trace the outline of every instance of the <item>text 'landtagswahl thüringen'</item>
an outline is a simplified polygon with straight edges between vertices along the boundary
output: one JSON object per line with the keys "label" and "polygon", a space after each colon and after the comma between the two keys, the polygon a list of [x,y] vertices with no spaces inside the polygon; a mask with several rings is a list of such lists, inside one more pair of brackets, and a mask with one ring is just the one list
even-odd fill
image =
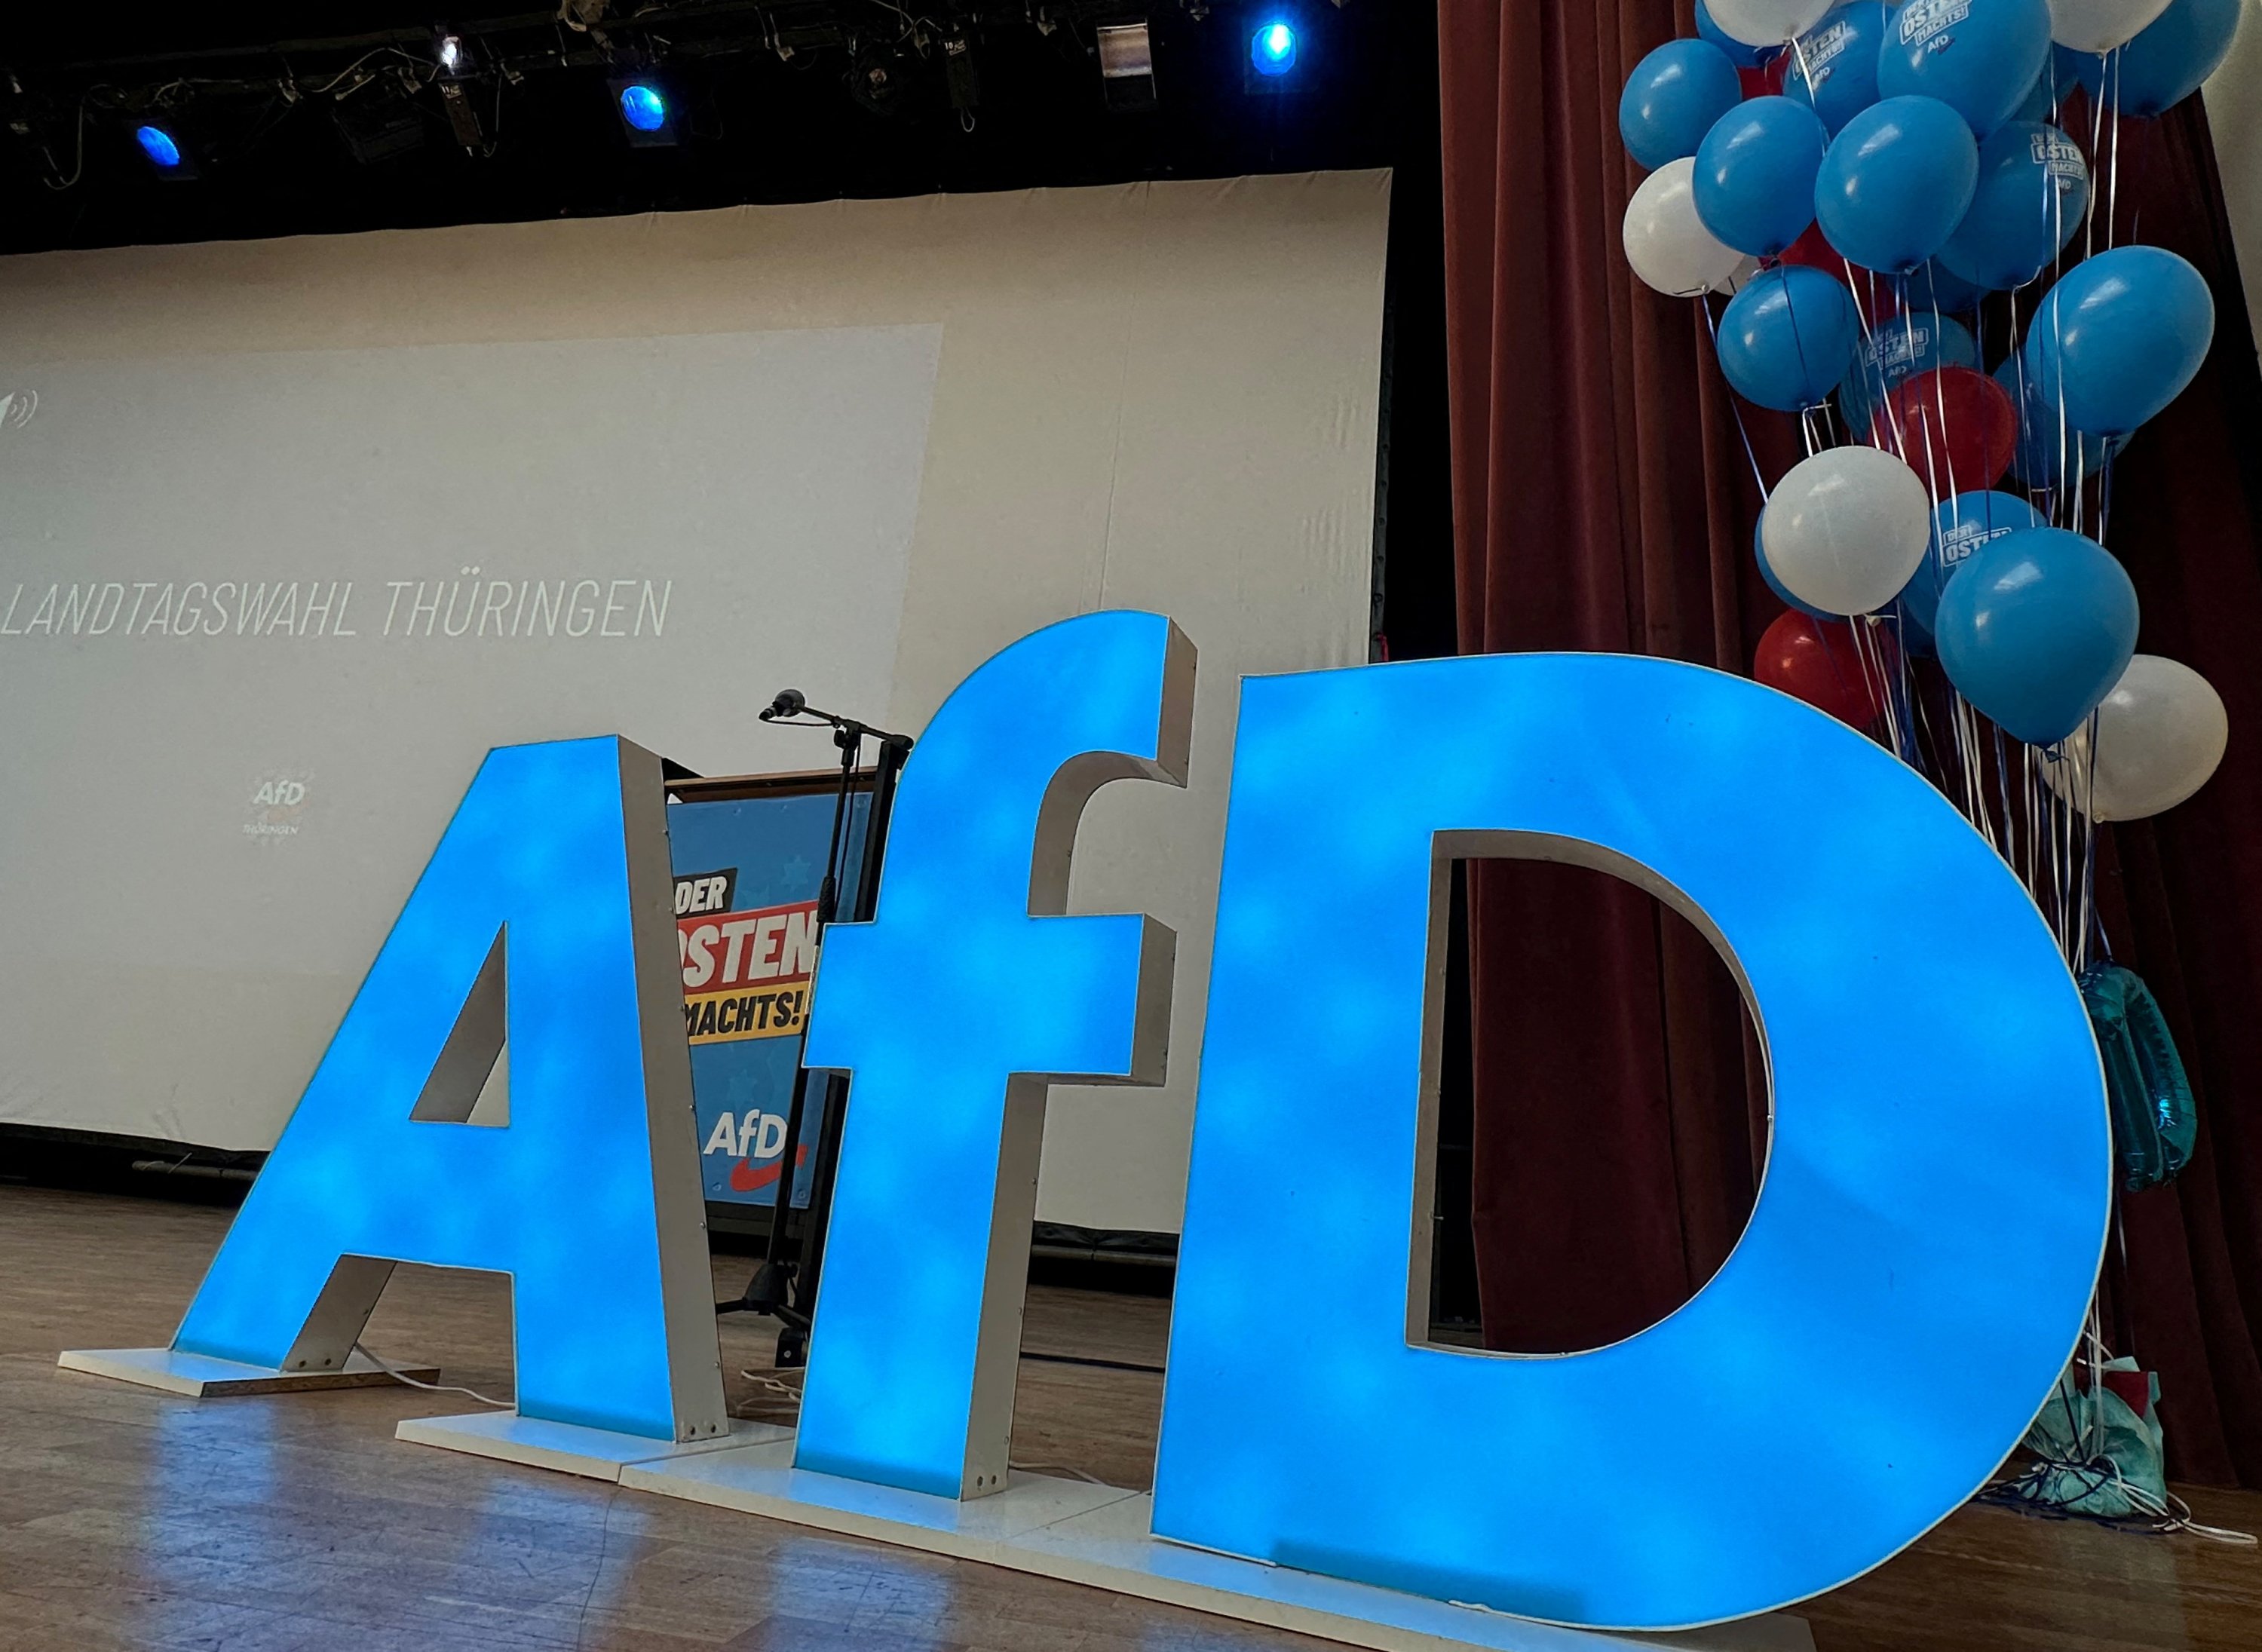
{"label": "text 'landtagswahl th\u00fcringen'", "polygon": [[663,637],[674,582],[641,578],[516,581],[479,577],[480,570],[470,567],[456,580],[374,581],[358,596],[353,581],[92,581],[82,583],[16,583],[0,607],[0,637],[195,637],[587,638]]}

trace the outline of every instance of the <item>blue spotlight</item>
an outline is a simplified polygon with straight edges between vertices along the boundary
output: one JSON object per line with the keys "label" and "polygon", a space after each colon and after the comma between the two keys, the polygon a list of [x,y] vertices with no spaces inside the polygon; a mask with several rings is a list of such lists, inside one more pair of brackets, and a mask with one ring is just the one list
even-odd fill
{"label": "blue spotlight", "polygon": [[650,133],[660,132],[666,125],[668,115],[666,101],[658,90],[647,83],[635,82],[623,86],[619,92],[619,105],[623,119],[630,128],[639,133]]}
{"label": "blue spotlight", "polygon": [[180,147],[171,134],[161,126],[145,124],[136,127],[133,134],[138,144],[152,164],[162,171],[173,171],[182,167],[184,157]]}
{"label": "blue spotlight", "polygon": [[1296,29],[1287,20],[1277,18],[1261,24],[1251,36],[1250,53],[1252,69],[1259,76],[1278,76],[1289,73],[1296,64],[1300,43]]}

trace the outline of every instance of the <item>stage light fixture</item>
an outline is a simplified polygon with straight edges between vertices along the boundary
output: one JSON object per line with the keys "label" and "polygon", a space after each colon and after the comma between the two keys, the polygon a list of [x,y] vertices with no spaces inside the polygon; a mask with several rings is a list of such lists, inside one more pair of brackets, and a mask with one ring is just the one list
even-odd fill
{"label": "stage light fixture", "polygon": [[169,181],[194,180],[201,176],[193,144],[176,124],[169,120],[140,120],[133,122],[129,128],[133,141],[155,177]]}
{"label": "stage light fixture", "polygon": [[967,129],[971,130],[972,112],[980,103],[979,74],[971,37],[962,30],[941,42],[949,105]]}
{"label": "stage light fixture", "polygon": [[464,61],[464,48],[461,38],[451,32],[443,32],[439,38],[436,52],[437,60],[443,69],[451,74],[460,70]]}
{"label": "stage light fixture", "polygon": [[396,87],[377,86],[362,95],[340,100],[331,110],[332,121],[354,160],[361,165],[378,165],[419,148],[427,139],[426,115]]}
{"label": "stage light fixture", "polygon": [[161,171],[172,172],[184,165],[184,156],[176,139],[164,127],[153,124],[144,124],[136,127],[134,136],[137,143],[148,161]]}
{"label": "stage light fixture", "polygon": [[1143,19],[1135,23],[1099,25],[1096,32],[1104,97],[1108,109],[1119,112],[1149,112],[1157,106],[1149,25]]}
{"label": "stage light fixture", "polygon": [[650,85],[637,83],[623,89],[620,98],[623,118],[630,126],[639,132],[647,133],[658,131],[666,123],[667,111],[664,97]]}
{"label": "stage light fixture", "polygon": [[893,50],[869,41],[856,47],[846,83],[853,100],[875,115],[892,115],[901,107],[910,78],[908,63]]}
{"label": "stage light fixture", "polygon": [[652,76],[616,77],[609,82],[616,112],[628,141],[634,147],[672,147],[680,142],[675,106],[666,88]]}
{"label": "stage light fixture", "polygon": [[455,139],[469,154],[479,154],[485,148],[485,139],[478,118],[462,83],[449,78],[439,83],[439,93]]}
{"label": "stage light fixture", "polygon": [[1251,69],[1259,76],[1275,79],[1293,72],[1298,61],[1300,42],[1297,30],[1287,18],[1276,17],[1261,24],[1251,36],[1250,53]]}

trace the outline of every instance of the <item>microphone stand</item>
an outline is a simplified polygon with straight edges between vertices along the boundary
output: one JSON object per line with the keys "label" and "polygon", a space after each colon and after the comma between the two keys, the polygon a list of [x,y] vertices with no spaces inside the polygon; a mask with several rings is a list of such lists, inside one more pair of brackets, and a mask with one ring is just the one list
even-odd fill
{"label": "microphone stand", "polygon": [[[775,1364],[782,1370],[804,1365],[846,1098],[846,1081],[838,1073],[827,1074],[812,1166],[811,1198],[801,1233],[801,1255],[788,1259],[788,1234],[806,1117],[810,1072],[802,1064],[807,1043],[809,1018],[805,1006],[796,1046],[795,1078],[781,1150],[779,1179],[763,1259],[739,1300],[717,1303],[717,1314],[743,1311],[770,1316],[781,1323]],[[826,861],[815,912],[815,932],[820,948],[825,931],[836,919],[846,858],[855,774],[867,737],[877,742],[877,761],[849,921],[869,922],[874,915],[888,821],[900,771],[913,746],[912,739],[810,707],[797,690],[783,690],[759,719],[784,726],[830,726],[842,759]]]}

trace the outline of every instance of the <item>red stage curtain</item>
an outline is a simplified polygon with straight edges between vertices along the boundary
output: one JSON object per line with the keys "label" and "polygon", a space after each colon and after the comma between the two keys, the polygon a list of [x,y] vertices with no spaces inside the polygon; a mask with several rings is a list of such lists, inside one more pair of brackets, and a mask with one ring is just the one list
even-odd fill
{"label": "red stage curtain", "polygon": [[[1570,648],[1647,653],[1741,671],[1776,603],[1758,580],[1750,545],[1761,495],[1697,306],[1653,295],[1631,275],[1619,246],[1620,215],[1639,173],[1621,150],[1615,115],[1625,74],[1650,48],[1694,27],[1688,0],[1442,0],[1439,11],[1449,361],[1460,645],[1465,652]],[[2126,1202],[2130,1278],[2113,1293],[2122,1344],[2162,1373],[2172,1465],[2185,1478],[2262,1485],[2262,1080],[2251,1058],[2262,979],[2262,391],[2202,111],[2196,98],[2160,122],[2125,127],[2120,221],[2198,263],[2217,293],[2218,342],[2205,373],[2117,466],[2111,543],[2135,575],[2144,606],[2143,647],[2190,663],[2222,691],[2234,724],[2230,757],[2207,792],[2158,823],[2122,829],[2100,898],[2118,951],[2161,995],[2202,1094],[2201,1153],[2178,1186]],[[1476,1087],[1474,1219],[1487,1341],[1533,1352],[1595,1345],[1637,1330],[1701,1286],[1733,1244],[1752,1198],[1754,1059],[1731,985],[1694,931],[1627,887],[1567,869],[1494,862],[1475,869],[1471,895]],[[1749,431],[1770,483],[1797,455],[1790,420],[1751,409]],[[1952,1371],[1955,1350],[1924,1353]]]}

